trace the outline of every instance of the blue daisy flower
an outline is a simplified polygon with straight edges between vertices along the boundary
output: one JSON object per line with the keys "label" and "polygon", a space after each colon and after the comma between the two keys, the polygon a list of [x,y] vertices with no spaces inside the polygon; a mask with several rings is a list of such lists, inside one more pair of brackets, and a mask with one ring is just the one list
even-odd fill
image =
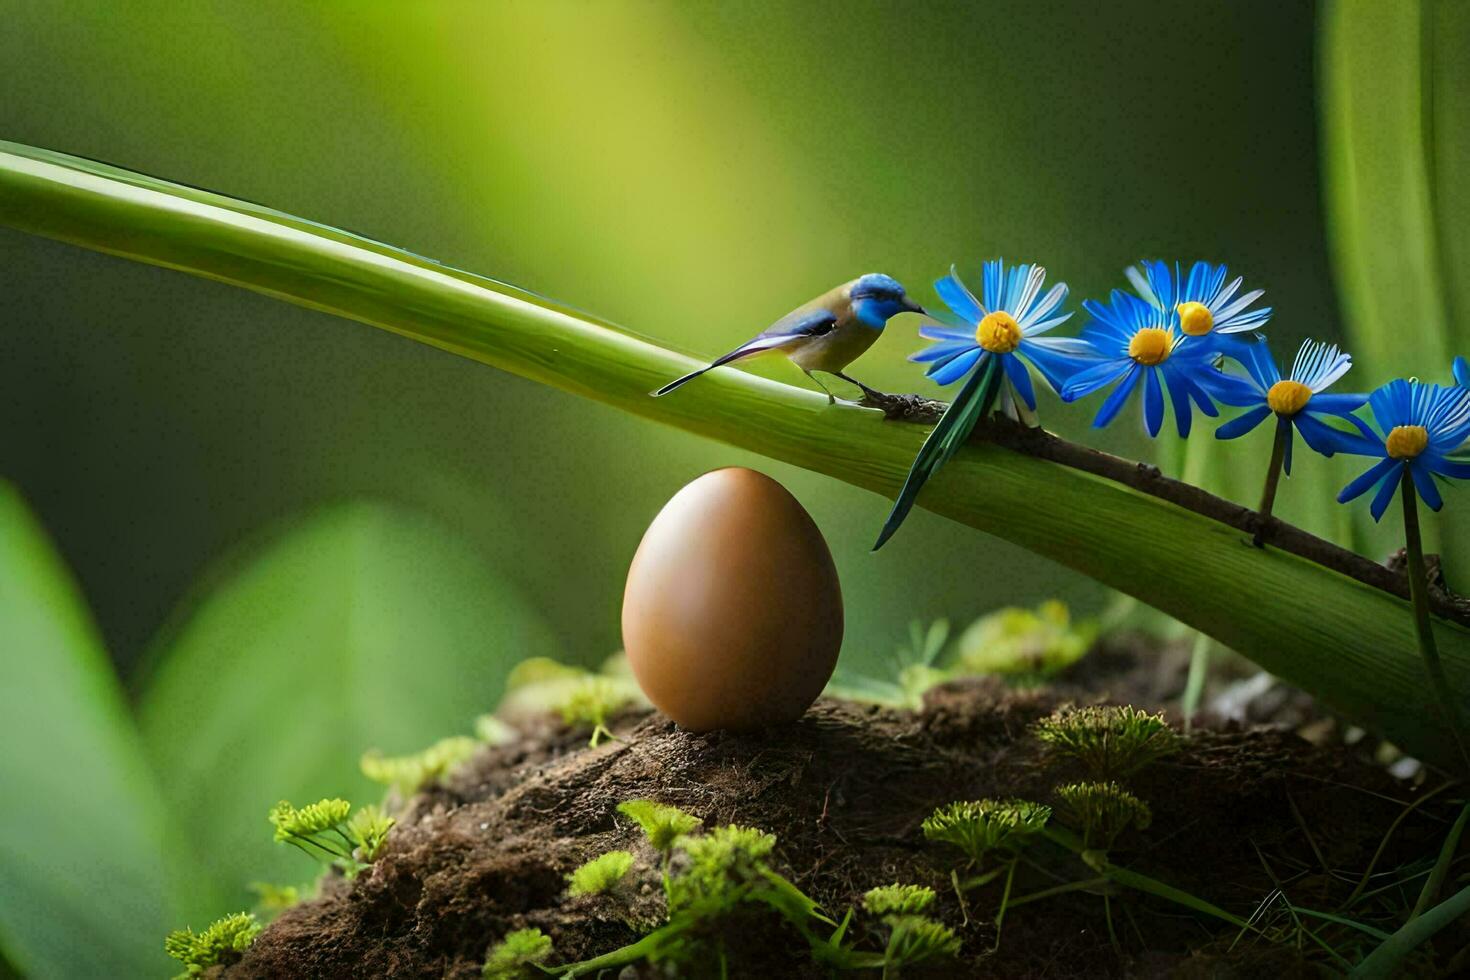
{"label": "blue daisy flower", "polygon": [[941,385],[950,385],[973,370],[984,371],[989,361],[998,361],[1004,372],[1006,394],[1018,399],[1032,412],[1036,407],[1035,394],[1027,363],[1033,366],[1051,388],[1056,391],[1093,351],[1080,339],[1042,336],[1073,316],[1061,310],[1069,290],[1060,282],[1042,295],[1046,270],[1037,264],[1018,264],[1007,270],[1002,260],[992,260],[984,264],[982,299],[977,299],[954,271],[934,283],[937,294],[965,326],[926,325],[920,328],[920,335],[937,343],[910,357],[912,361],[931,364],[925,374]]}
{"label": "blue daisy flower", "polygon": [[1470,389],[1395,379],[1371,394],[1368,404],[1382,434],[1370,440],[1358,434],[1332,430],[1330,436],[1335,451],[1382,458],[1343,489],[1337,501],[1346,503],[1377,487],[1370,509],[1375,520],[1379,520],[1401,485],[1411,481],[1418,494],[1431,509],[1438,511],[1443,503],[1436,478],[1470,479],[1470,461],[1451,456],[1470,439]]}
{"label": "blue daisy flower", "polygon": [[[1216,429],[1217,439],[1234,439],[1254,430],[1273,413],[1279,424],[1298,431],[1311,449],[1330,457],[1336,450],[1331,433],[1342,431],[1328,424],[1324,417],[1333,417],[1351,422],[1367,439],[1377,439],[1376,434],[1354,413],[1368,401],[1367,394],[1329,394],[1324,392],[1351,369],[1352,357],[1334,345],[1306,340],[1300,348],[1285,378],[1265,343],[1250,344],[1239,351],[1239,359],[1250,377],[1244,378],[1227,372],[1205,377],[1204,385],[1221,403],[1250,409]],[[1291,474],[1292,439],[1288,430],[1284,451],[1284,472]]]}
{"label": "blue daisy flower", "polygon": [[1186,336],[1210,338],[1209,345],[1233,350],[1239,344],[1225,344],[1221,338],[1254,330],[1268,321],[1272,313],[1271,307],[1250,308],[1265,292],[1259,289],[1240,294],[1243,277],[1237,277],[1227,283],[1227,266],[1195,261],[1186,276],[1177,262],[1172,267],[1159,260],[1145,260],[1124,272],[1141,297],[1162,309],[1175,312],[1179,317],[1181,330]]}
{"label": "blue daisy flower", "polygon": [[1111,385],[1117,384],[1094,418],[1094,427],[1104,427],[1114,419],[1137,387],[1143,386],[1143,414],[1149,436],[1158,436],[1164,416],[1164,387],[1169,391],[1180,436],[1187,437],[1191,427],[1191,401],[1205,416],[1218,417],[1218,410],[1200,381],[1206,371],[1218,375],[1213,365],[1213,350],[1182,331],[1177,311],[1114,289],[1107,305],[1090,299],[1082,304],[1093,318],[1079,335],[1092,349],[1097,362],[1075,373],[1061,388],[1061,398],[1069,403]]}
{"label": "blue daisy flower", "polygon": [[1068,289],[1059,283],[1042,295],[1046,271],[1036,264],[1020,264],[1007,270],[1001,259],[984,263],[982,303],[952,271],[934,286],[949,309],[967,325],[963,327],[924,326],[920,335],[937,342],[911,359],[931,364],[926,373],[942,386],[966,379],[920,449],[873,548],[878,550],[901,526],[927,480],[950,460],[981,420],[989,416],[999,396],[1008,414],[1034,413],[1036,403],[1028,363],[1056,390],[1081,366],[1090,363],[1091,347],[1083,341],[1042,336],[1072,316],[1061,311]]}

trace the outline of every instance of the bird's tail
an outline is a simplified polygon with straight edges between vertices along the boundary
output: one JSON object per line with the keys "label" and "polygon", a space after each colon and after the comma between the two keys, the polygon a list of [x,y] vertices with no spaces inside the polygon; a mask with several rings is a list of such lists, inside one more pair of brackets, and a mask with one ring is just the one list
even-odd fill
{"label": "bird's tail", "polygon": [[670,382],[650,393],[652,397],[660,397],[669,393],[704,374],[716,365],[711,365],[698,369]]}
{"label": "bird's tail", "polygon": [[[764,352],[778,346],[765,341],[761,337],[731,351],[703,367],[674,380],[649,394],[653,397],[660,397],[669,393],[713,369],[744,357]],[[791,338],[782,338],[784,343]]]}

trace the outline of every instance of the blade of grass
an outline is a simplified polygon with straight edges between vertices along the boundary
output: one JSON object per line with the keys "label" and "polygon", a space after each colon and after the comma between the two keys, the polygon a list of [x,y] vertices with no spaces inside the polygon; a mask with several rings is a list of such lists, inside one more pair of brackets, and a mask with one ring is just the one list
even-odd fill
{"label": "blade of grass", "polygon": [[1446,837],[1436,861],[1423,887],[1408,921],[1412,922],[1430,908],[1437,900],[1445,879],[1451,866],[1467,821],[1470,817],[1470,802],[1467,802]]}
{"label": "blade of grass", "polygon": [[[647,392],[694,366],[689,359],[560,304],[383,244],[252,204],[98,163],[12,143],[0,143],[0,224],[240,286],[304,306],[370,324],[624,410],[808,468],[890,497],[896,493],[927,432],[924,426],[888,422],[880,412],[848,406],[828,407],[823,396],[732,370],[718,370],[669,398],[651,399]],[[1360,559],[1352,577],[1280,547],[1250,548],[1235,527],[1200,512],[1031,452],[971,443],[926,488],[919,504],[937,513],[1019,544],[1147,602],[1315,694],[1338,713],[1424,759],[1447,763],[1454,759],[1453,740],[1439,721],[1421,710],[1423,682],[1406,601],[1388,589],[1382,569]],[[1459,689],[1470,689],[1470,629],[1442,618],[1434,626],[1447,671]],[[1140,485],[1158,485],[1147,473],[1119,464]],[[1178,487],[1180,499],[1198,503],[1208,495]]]}
{"label": "blade of grass", "polygon": [[1350,974],[1351,980],[1384,980],[1401,975],[1400,966],[1407,957],[1441,930],[1470,911],[1470,885],[1449,899],[1410,921],[1386,939]]}

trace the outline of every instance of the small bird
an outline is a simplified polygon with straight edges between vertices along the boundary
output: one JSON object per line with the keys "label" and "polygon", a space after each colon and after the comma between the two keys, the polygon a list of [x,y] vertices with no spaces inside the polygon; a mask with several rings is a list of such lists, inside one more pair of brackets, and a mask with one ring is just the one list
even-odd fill
{"label": "small bird", "polygon": [[663,396],[712,369],[751,356],[772,351],[782,351],[826,393],[830,405],[836,398],[811,372],[819,370],[860,387],[868,396],[879,393],[843,373],[844,368],[868,349],[880,335],[889,319],[900,312],[926,313],[925,309],[906,295],[904,288],[890,276],[873,272],[843,284],[779,319],[759,335],[700,369],[679,378],[651,393],[653,397]]}

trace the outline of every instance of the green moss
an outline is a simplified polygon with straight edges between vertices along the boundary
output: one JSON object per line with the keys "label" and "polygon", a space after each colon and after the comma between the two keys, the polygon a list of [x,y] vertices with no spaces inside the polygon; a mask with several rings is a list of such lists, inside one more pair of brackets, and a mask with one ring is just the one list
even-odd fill
{"label": "green moss", "polygon": [[438,741],[420,752],[404,756],[388,757],[374,750],[365,753],[360,760],[360,769],[367,778],[390,787],[405,798],[433,784],[440,782],[456,768],[471,757],[480,748],[481,742],[469,736],[452,736]]}
{"label": "green moss", "polygon": [[182,963],[185,968],[184,976],[196,976],[211,967],[227,965],[238,961],[263,928],[252,914],[242,912],[221,917],[197,935],[189,928],[173,931],[165,938],[164,947],[168,955]]}
{"label": "green moss", "polygon": [[347,823],[347,833],[357,844],[356,856],[362,861],[370,863],[378,858],[386,841],[387,835],[396,822],[395,818],[388,816],[377,805],[369,805],[358,810]]}
{"label": "green moss", "polygon": [[623,850],[614,850],[587,861],[565,877],[568,882],[568,894],[574,897],[604,893],[622,881],[632,867],[635,859],[630,852]]}
{"label": "green moss", "polygon": [[889,917],[885,920],[891,931],[888,944],[883,955],[885,977],[895,975],[897,971],[941,958],[953,957],[960,951],[961,941],[951,929],[932,919],[916,915],[898,915]]}
{"label": "green moss", "polygon": [[984,800],[955,802],[938,809],[923,822],[922,829],[926,839],[948,843],[958,848],[973,862],[978,864],[987,853],[993,850],[1013,852],[1025,846],[1033,836],[1044,828],[1051,815],[1050,807],[1022,800]]}
{"label": "green moss", "polygon": [[636,822],[644,833],[653,849],[661,853],[668,853],[681,838],[697,829],[703,821],[674,806],[644,799],[624,801],[618,807],[618,812]]}
{"label": "green moss", "polygon": [[1073,624],[1066,604],[1058,600],[1048,600],[1034,610],[1012,607],[997,610],[975,621],[958,639],[954,672],[969,674],[999,674],[1024,683],[1038,683],[1073,664],[1087,653],[1097,636],[1097,626],[1089,622]]}
{"label": "green moss", "polygon": [[871,889],[862,897],[865,910],[871,914],[882,916],[895,915],[914,915],[924,912],[933,903],[935,896],[934,890],[923,886],[907,884],[892,884]]}
{"label": "green moss", "polygon": [[534,968],[549,958],[553,951],[553,940],[536,928],[526,928],[509,933],[488,952],[482,971],[483,980],[523,980],[542,974]]}
{"label": "green moss", "polygon": [[1054,753],[1075,758],[1098,780],[1121,779],[1178,750],[1180,739],[1164,720],[1162,714],[1153,715],[1130,706],[1094,706],[1060,710],[1037,724],[1035,733]]}
{"label": "green moss", "polygon": [[1085,847],[1108,850],[1120,835],[1129,828],[1144,830],[1151,824],[1152,814],[1148,805],[1114,782],[1081,782],[1058,787],[1056,791],[1064,806],[1064,818],[1083,831]]}
{"label": "green moss", "polygon": [[284,799],[270,810],[268,815],[277,842],[288,843],[314,858],[337,866],[349,877],[353,877],[378,857],[394,821],[375,806],[362,807],[354,816],[350,802],[330,797],[298,809]]}

